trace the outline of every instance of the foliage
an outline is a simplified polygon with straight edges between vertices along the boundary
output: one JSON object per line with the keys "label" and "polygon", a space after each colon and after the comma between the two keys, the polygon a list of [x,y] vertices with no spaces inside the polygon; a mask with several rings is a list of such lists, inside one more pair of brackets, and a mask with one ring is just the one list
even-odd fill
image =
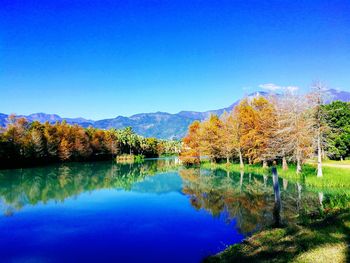
{"label": "foliage", "polygon": [[240,160],[240,168],[244,167],[243,163],[248,161],[249,165],[262,162],[264,167],[277,160],[282,160],[284,170],[288,169],[287,161],[296,162],[296,172],[300,175],[302,166],[308,158],[313,158],[317,153],[318,159],[318,167],[317,172],[318,176],[322,177],[322,161],[327,155],[335,158],[346,157],[350,152],[350,107],[348,103],[334,102],[328,105],[324,105],[324,87],[319,83],[315,83],[312,92],[301,96],[292,91],[285,90],[284,94],[272,95],[268,98],[258,95],[252,98],[245,98],[229,113],[225,112],[222,116],[212,115],[206,120],[201,122],[195,121],[189,128],[188,134],[183,140],[183,147],[180,155],[184,164],[198,164],[201,157],[208,157],[213,163],[225,158],[228,164],[231,160]]}
{"label": "foliage", "polygon": [[0,130],[0,162],[2,166],[14,166],[27,165],[35,163],[45,163],[53,161],[80,161],[94,159],[111,159],[115,156],[125,154],[142,155],[146,157],[156,157],[163,153],[178,153],[181,146],[180,142],[176,141],[171,141],[159,140],[155,138],[145,138],[136,134],[130,127],[120,130],[111,129],[109,130],[103,130],[90,127],[86,128],[76,125],[69,125],[64,121],[60,123],[50,124],[48,123],[42,124],[37,121],[30,123],[25,119],[14,116],[10,116],[8,124],[5,129]]}
{"label": "foliage", "polygon": [[327,148],[329,155],[332,159],[341,159],[345,157],[350,156],[350,104],[345,102],[335,101],[331,103],[323,106],[326,113],[327,111],[326,120],[331,129],[328,133],[328,148]]}
{"label": "foliage", "polygon": [[183,138],[183,151],[181,151],[180,156],[181,161],[186,165],[198,165],[200,162],[200,122],[198,121],[194,121],[189,127],[188,133],[186,137]]}

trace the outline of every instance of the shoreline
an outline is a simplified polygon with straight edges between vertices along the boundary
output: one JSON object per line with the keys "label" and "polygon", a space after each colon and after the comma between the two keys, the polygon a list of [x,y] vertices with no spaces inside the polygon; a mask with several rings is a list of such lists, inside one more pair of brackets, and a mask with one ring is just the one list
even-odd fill
{"label": "shoreline", "polygon": [[296,224],[278,228],[268,228],[258,232],[247,238],[240,243],[232,245],[220,252],[204,259],[203,262],[208,263],[215,263],[219,262],[223,263],[232,262],[325,262],[348,262],[350,259],[349,238],[348,234],[350,230],[350,208],[340,211],[332,211],[323,217],[316,220],[309,218],[313,222]]}
{"label": "shoreline", "polygon": [[[346,262],[350,261],[350,239],[348,233],[350,233],[350,203],[344,209],[336,208],[326,207],[317,214],[308,214],[300,217],[296,223],[288,224],[278,227],[270,226],[255,233],[251,236],[246,238],[240,243],[231,245],[224,250],[203,260],[204,263],[229,262],[334,262]],[[343,182],[337,182],[337,178],[330,174],[326,173],[322,179],[316,178],[316,174],[312,172],[313,167],[312,164],[306,164],[302,175],[304,184],[310,189],[312,189],[316,192],[323,191],[339,191],[339,188],[350,189],[347,185],[340,187]],[[220,169],[230,172],[240,172],[239,164],[213,164],[205,162],[200,165],[201,168],[210,169]],[[292,165],[287,172],[283,171],[278,165],[279,177],[296,182],[300,181],[300,176],[297,175],[293,176],[294,168]],[[251,166],[246,165],[243,171],[244,173],[265,174],[271,174],[270,169],[255,165]],[[333,183],[325,186],[322,180],[328,181],[332,179]],[[346,177],[350,178],[350,173]],[[314,177],[319,181],[314,181]],[[343,170],[344,168],[335,167]],[[307,182],[311,179],[311,183]]]}

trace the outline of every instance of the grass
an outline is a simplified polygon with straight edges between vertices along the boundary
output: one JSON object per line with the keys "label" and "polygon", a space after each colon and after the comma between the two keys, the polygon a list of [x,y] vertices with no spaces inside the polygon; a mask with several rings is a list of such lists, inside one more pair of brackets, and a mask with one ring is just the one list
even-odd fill
{"label": "grass", "polygon": [[[301,174],[296,174],[296,169],[295,165],[290,165],[287,171],[282,170],[281,166],[278,166],[277,169],[280,177],[281,177],[294,182],[300,182],[310,188],[318,191],[322,191],[326,192],[333,191],[340,192],[345,191],[349,191],[350,187],[350,168],[323,166],[323,177],[318,179],[316,172],[316,168],[315,164],[305,164]],[[224,163],[216,164],[212,164],[208,162],[201,163],[201,167],[208,169],[222,169],[227,171],[234,172],[240,171],[240,165],[235,163],[229,164]],[[262,167],[261,165],[245,165],[244,172],[248,173],[265,174],[270,173],[270,170]]]}
{"label": "grass", "polygon": [[[339,262],[350,262],[350,204],[347,197],[343,200],[338,198],[332,201],[337,203],[328,204],[329,208],[325,209],[316,219],[311,215],[303,215],[299,223],[285,226],[284,228],[269,228],[255,234],[240,244],[232,245],[222,252],[214,256],[209,257],[204,261],[209,263],[218,262],[330,262],[334,263]],[[288,180],[301,183],[311,190],[318,192],[337,194],[350,194],[350,169],[345,167],[338,167],[336,162],[331,162],[332,166],[323,166],[323,178],[317,178],[315,163],[304,164],[302,173],[297,176],[295,165],[290,165],[288,171],[283,171],[281,166],[277,166],[279,176]],[[221,169],[232,172],[240,172],[239,164],[228,164],[224,163],[216,164],[212,164],[208,162],[202,162],[201,167],[208,169]],[[265,169],[260,165],[246,165],[244,169],[244,173],[266,174],[270,173],[270,169]]]}
{"label": "grass", "polygon": [[[345,160],[341,161],[337,160],[324,160],[323,163],[325,164],[329,164],[344,165],[350,165],[350,160]],[[312,160],[312,162],[316,162],[316,160]]]}
{"label": "grass", "polygon": [[327,215],[322,219],[315,220],[311,223],[306,225],[294,225],[283,228],[268,229],[258,233],[247,239],[242,243],[231,246],[219,254],[207,258],[203,261],[208,263],[221,262],[319,262],[350,262],[349,242],[350,224],[350,210],[338,211]]}

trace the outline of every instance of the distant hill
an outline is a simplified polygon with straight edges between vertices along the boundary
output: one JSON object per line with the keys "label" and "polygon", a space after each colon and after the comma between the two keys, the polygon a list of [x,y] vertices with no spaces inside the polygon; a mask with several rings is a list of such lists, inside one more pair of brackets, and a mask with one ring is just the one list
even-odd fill
{"label": "distant hill", "polygon": [[[148,137],[155,137],[163,139],[180,139],[185,135],[189,124],[196,120],[203,120],[207,118],[212,114],[220,115],[225,111],[231,111],[233,107],[239,103],[239,100],[225,108],[203,112],[189,111],[184,111],[174,114],[164,112],[146,113],[142,113],[130,116],[131,117],[118,116],[115,118],[99,120],[95,121],[82,118],[63,118],[55,114],[35,113],[27,116],[19,115],[25,117],[30,121],[34,121],[36,120],[43,123],[47,121],[51,123],[59,122],[65,120],[70,124],[78,124],[84,127],[92,126],[98,128],[105,129],[114,128],[118,129],[130,126],[138,134]],[[330,88],[328,102],[339,100],[349,102],[350,100],[350,92],[334,90]],[[0,126],[5,126],[8,115],[0,113]],[[267,96],[269,93],[262,91],[249,94],[248,97],[263,96]]]}

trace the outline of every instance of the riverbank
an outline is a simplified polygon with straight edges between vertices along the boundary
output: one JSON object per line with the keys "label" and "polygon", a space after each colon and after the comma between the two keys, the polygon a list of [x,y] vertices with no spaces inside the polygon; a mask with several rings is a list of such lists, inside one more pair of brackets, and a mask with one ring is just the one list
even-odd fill
{"label": "riverbank", "polygon": [[[323,208],[316,214],[306,214],[298,217],[297,223],[287,225],[281,228],[266,228],[250,237],[241,243],[230,246],[225,250],[213,256],[207,258],[204,262],[291,262],[346,262],[350,261],[350,253],[349,249],[350,239],[349,235],[350,231],[350,204],[347,197],[350,195],[350,170],[342,166],[340,168],[335,162],[330,166],[325,165],[323,168],[323,178],[318,178],[316,174],[316,166],[312,163],[304,164],[302,173],[298,176],[295,172],[295,166],[291,165],[287,171],[283,171],[281,166],[277,167],[279,176],[290,181],[295,182],[312,191],[320,193],[325,193],[340,194],[335,203],[333,202],[324,204]],[[207,162],[202,162],[201,167],[207,169],[221,169],[230,172],[235,173],[242,172],[238,164],[214,164]],[[270,168],[263,168],[259,165],[245,166],[243,173],[269,175],[270,173]],[[341,200],[340,196],[344,196],[345,193],[345,200]]]}
{"label": "riverbank", "polygon": [[334,211],[322,217],[322,219],[313,220],[309,223],[292,225],[284,228],[273,228],[265,230],[254,235],[239,244],[233,245],[216,255],[207,258],[203,261],[209,263],[224,262],[301,262],[348,262],[350,259],[350,253],[349,249],[350,239],[349,235],[350,231],[350,209],[342,211]]}
{"label": "riverbank", "polygon": [[[330,192],[328,191],[337,192],[341,192],[346,191],[350,189],[350,169],[334,163],[330,166],[325,165],[323,168],[323,177],[318,179],[316,171],[316,165],[312,163],[308,163],[303,166],[301,174],[296,174],[296,169],[295,165],[290,165],[288,170],[283,170],[281,166],[277,166],[279,176],[290,181],[295,182],[301,183],[310,189],[315,189],[315,191]],[[228,164],[224,163],[218,163],[203,162],[200,167],[207,169],[220,169],[231,172],[240,172],[241,170],[239,164],[233,163]],[[266,174],[270,173],[270,168],[264,168],[260,165],[245,165],[243,170],[245,173]]]}

